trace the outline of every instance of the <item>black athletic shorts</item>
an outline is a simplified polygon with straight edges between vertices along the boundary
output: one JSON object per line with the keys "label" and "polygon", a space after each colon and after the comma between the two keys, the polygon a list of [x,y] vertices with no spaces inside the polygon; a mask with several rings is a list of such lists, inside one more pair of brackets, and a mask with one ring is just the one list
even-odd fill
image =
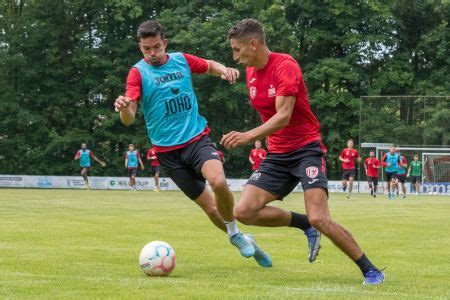
{"label": "black athletic shorts", "polygon": [[349,180],[350,177],[353,177],[354,179],[355,173],[355,169],[347,169],[343,170],[342,176],[342,180]]}
{"label": "black athletic shorts", "polygon": [[214,159],[221,161],[216,149],[208,135],[206,135],[199,140],[192,143],[183,148],[170,151],[157,153],[158,159],[161,165],[175,183],[189,198],[193,200],[197,199],[204,190],[206,186],[206,182],[201,173],[201,168],[206,161]]}
{"label": "black athletic shorts", "polygon": [[406,181],[406,174],[397,174],[397,178],[400,182],[401,183],[405,183]]}
{"label": "black athletic shorts", "polygon": [[160,166],[150,166],[150,173],[153,177],[157,172],[159,175],[160,171]]}
{"label": "black athletic shorts", "polygon": [[367,179],[369,184],[372,183],[375,185],[378,185],[378,177],[372,177],[368,176]]}
{"label": "black athletic shorts", "polygon": [[420,183],[421,179],[420,181],[421,177],[420,179],[421,176],[411,176],[411,182],[414,184],[418,182]]}
{"label": "black athletic shorts", "polygon": [[279,154],[269,153],[260,165],[258,169],[252,174],[247,183],[262,189],[276,196],[280,201],[286,196],[301,182],[303,190],[307,190],[313,188],[323,188],[328,194],[326,171],[324,155],[319,142],[313,142],[298,150],[289,153]]}
{"label": "black athletic shorts", "polygon": [[386,179],[387,181],[391,181],[393,179],[397,179],[397,172],[386,172]]}
{"label": "black athletic shorts", "polygon": [[133,177],[131,176],[135,177],[137,173],[137,168],[128,168],[128,177]]}

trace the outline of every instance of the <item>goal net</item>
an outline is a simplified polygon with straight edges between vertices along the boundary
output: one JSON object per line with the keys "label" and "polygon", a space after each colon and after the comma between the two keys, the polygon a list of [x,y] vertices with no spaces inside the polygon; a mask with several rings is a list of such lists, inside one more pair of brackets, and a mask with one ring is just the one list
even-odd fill
{"label": "goal net", "polygon": [[423,180],[424,192],[428,192],[434,194],[446,194],[450,195],[450,152],[448,153],[422,153],[423,169]]}
{"label": "goal net", "polygon": [[[422,181],[420,190],[424,192],[436,192],[441,194],[450,194],[448,190],[444,193],[444,186],[448,186],[449,169],[445,155],[450,155],[450,96],[364,96],[360,98],[359,139],[360,153],[363,159],[369,156],[369,150],[375,150],[377,156],[380,160],[393,144],[398,147],[404,156],[409,164],[417,153],[422,163]],[[362,182],[366,180],[365,172],[358,172],[358,181]],[[384,169],[379,172],[379,180],[385,180]],[[386,184],[378,184],[381,193]],[[408,184],[408,191],[412,191],[412,187]],[[430,156],[423,156],[426,152]]]}

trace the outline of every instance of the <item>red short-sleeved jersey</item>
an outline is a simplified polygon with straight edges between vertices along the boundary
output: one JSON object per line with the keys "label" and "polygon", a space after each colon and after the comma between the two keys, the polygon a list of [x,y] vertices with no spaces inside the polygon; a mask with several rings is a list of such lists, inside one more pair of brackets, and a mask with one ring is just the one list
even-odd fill
{"label": "red short-sleeved jersey", "polygon": [[267,155],[266,151],[263,148],[257,149],[256,148],[251,150],[250,155],[249,157],[253,160],[254,164],[253,163],[252,169],[253,171],[258,169],[261,163]]}
{"label": "red short-sleeved jersey", "polygon": [[[301,70],[297,62],[290,55],[271,52],[266,66],[262,69],[257,69],[254,67],[247,67],[246,71],[247,85],[251,104],[259,113],[263,122],[267,121],[276,114],[275,100],[277,96],[296,96],[296,101],[289,124],[285,127],[269,135],[267,140],[269,153],[287,153],[299,149],[308,144],[314,141],[321,141],[320,125],[313,113],[310,106],[304,81]],[[324,146],[322,151],[326,151]]]}
{"label": "red short-sleeved jersey", "polygon": [[[150,162],[150,165],[153,166],[160,166],[159,160],[158,160],[156,156],[156,152],[154,148],[150,148],[147,152],[147,160],[151,161]],[[151,157],[156,157],[156,159],[154,159],[150,160]]]}
{"label": "red short-sleeved jersey", "polygon": [[340,157],[344,159],[348,159],[349,161],[348,163],[344,162],[342,162],[342,169],[346,170],[351,169],[355,169],[355,159],[359,158],[359,154],[357,150],[352,148],[353,149],[349,149],[347,148],[342,150]]}
{"label": "red short-sleeved jersey", "polygon": [[[142,86],[142,78],[137,68],[136,67],[132,67],[129,72],[127,79],[126,86],[126,97],[128,97],[133,101],[140,101],[141,92]],[[208,64],[207,60],[198,57],[193,55],[182,53],[186,60],[190,69],[191,73],[206,73],[208,70]],[[206,126],[205,130],[197,136],[192,139],[186,143],[179,145],[166,147],[154,145],[157,152],[165,152],[182,148],[191,143],[198,140],[203,136],[209,134],[210,130],[208,126]],[[167,54],[166,64],[170,58],[170,54]],[[147,62],[149,60],[145,59]]]}
{"label": "red short-sleeved jersey", "polygon": [[376,167],[380,167],[380,161],[375,157],[372,158],[370,157],[365,159],[364,164],[366,166],[367,170],[366,175],[369,177],[378,177],[378,168],[374,168]]}

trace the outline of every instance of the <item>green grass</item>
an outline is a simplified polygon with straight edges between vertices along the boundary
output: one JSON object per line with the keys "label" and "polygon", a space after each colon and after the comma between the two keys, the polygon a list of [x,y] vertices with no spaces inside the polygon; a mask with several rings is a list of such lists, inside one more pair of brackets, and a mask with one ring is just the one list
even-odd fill
{"label": "green grass", "polygon": [[[330,204],[334,218],[350,229],[372,261],[379,267],[386,267],[387,281],[380,286],[363,286],[359,269],[324,237],[318,263],[309,264],[306,257],[307,245],[302,233],[291,228],[264,228],[239,226],[246,232],[254,233],[260,245],[271,253],[275,265],[270,269],[262,269],[251,259],[243,259],[236,249],[230,245],[225,235],[217,230],[194,204],[179,192],[152,192],[1,189],[0,194],[0,298],[96,298],[233,299],[271,299],[327,298],[450,299],[450,197],[426,196],[388,202],[383,196],[374,201],[366,195],[346,199],[343,195],[331,194]],[[138,255],[143,245],[153,240],[164,240],[173,246],[177,255],[177,265],[171,276],[165,278],[149,277],[143,274],[138,265]],[[303,194],[293,194],[284,201],[274,204],[290,210],[304,211]]]}

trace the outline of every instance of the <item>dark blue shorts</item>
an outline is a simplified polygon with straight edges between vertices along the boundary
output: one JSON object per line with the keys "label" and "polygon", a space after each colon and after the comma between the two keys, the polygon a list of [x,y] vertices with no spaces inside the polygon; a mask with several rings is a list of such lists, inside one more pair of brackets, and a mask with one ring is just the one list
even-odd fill
{"label": "dark blue shorts", "polygon": [[247,183],[262,189],[276,196],[280,200],[286,196],[301,182],[303,191],[313,188],[322,188],[328,192],[325,161],[324,154],[319,142],[314,142],[292,152],[281,154],[277,154],[269,153],[256,171],[252,174]]}
{"label": "dark blue shorts", "polygon": [[215,159],[221,161],[221,160],[214,145],[209,136],[205,135],[199,140],[192,143],[183,148],[170,151],[157,153],[158,159],[161,165],[175,183],[189,198],[193,200],[197,199],[204,190],[206,186],[206,182],[201,173],[201,168],[206,161]]}

